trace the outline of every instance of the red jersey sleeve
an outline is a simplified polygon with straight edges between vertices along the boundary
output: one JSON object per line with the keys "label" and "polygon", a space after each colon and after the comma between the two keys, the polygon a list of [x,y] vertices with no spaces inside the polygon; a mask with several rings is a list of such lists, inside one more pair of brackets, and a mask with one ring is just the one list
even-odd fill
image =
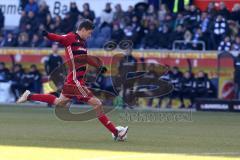
{"label": "red jersey sleeve", "polygon": [[71,44],[72,37],[71,34],[61,35],[56,34],[52,33],[48,33],[47,37],[49,40],[56,41],[65,46],[67,46]]}

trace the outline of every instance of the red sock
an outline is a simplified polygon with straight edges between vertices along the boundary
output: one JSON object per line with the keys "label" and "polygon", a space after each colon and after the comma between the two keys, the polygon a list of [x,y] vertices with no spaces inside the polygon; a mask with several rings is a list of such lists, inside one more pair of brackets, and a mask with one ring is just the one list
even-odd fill
{"label": "red sock", "polygon": [[49,104],[53,105],[55,100],[57,97],[53,95],[49,94],[31,94],[28,96],[28,100],[37,101],[45,102]]}
{"label": "red sock", "polygon": [[101,114],[98,118],[101,123],[111,132],[115,135],[117,134],[117,130],[113,123],[111,122],[105,114]]}

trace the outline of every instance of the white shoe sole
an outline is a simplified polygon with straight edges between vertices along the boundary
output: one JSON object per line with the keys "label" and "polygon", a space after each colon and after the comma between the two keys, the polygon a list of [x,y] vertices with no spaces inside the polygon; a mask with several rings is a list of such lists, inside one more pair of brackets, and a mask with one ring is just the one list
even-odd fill
{"label": "white shoe sole", "polygon": [[28,97],[29,96],[31,92],[28,90],[26,90],[19,98],[16,102],[17,104],[26,102]]}

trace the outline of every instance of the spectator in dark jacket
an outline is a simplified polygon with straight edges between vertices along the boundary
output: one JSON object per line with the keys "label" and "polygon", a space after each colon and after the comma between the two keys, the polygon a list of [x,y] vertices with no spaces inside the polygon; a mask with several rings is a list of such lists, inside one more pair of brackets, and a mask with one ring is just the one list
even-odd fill
{"label": "spectator in dark jacket", "polygon": [[197,27],[199,23],[200,19],[200,12],[196,7],[195,5],[191,5],[189,9],[189,13],[188,11],[187,15],[185,15],[185,21],[186,21],[185,25],[187,29],[192,30],[193,30],[193,28]]}
{"label": "spectator in dark jacket", "polygon": [[18,41],[18,47],[29,47],[30,46],[29,39],[29,35],[25,32],[23,32],[19,34]]}
{"label": "spectator in dark jacket", "polygon": [[232,46],[231,50],[236,51],[238,51],[240,54],[240,36],[239,36],[237,37],[236,37],[232,45]]}
{"label": "spectator in dark jacket", "polygon": [[40,47],[42,42],[41,41],[40,37],[36,34],[34,34],[30,43],[30,47],[37,48],[35,47]]}
{"label": "spectator in dark jacket", "polygon": [[176,40],[183,40],[184,30],[183,31],[183,26],[180,25],[176,27],[175,31],[173,31],[170,35],[170,40],[171,44]]}
{"label": "spectator in dark jacket", "polygon": [[37,66],[34,64],[33,65],[32,64],[30,68],[30,72],[28,72],[26,76],[27,76],[28,81],[29,85],[28,83],[29,87],[28,88],[31,92],[36,93],[40,93],[42,89],[42,76],[38,69],[37,70]]}
{"label": "spectator in dark jacket", "polygon": [[92,21],[94,21],[95,17],[95,15],[94,11],[91,10],[89,4],[90,3],[84,3],[83,6],[83,12],[81,14],[83,17]]}
{"label": "spectator in dark jacket", "polygon": [[116,41],[114,42],[118,43],[122,40],[123,40],[124,37],[124,33],[122,29],[120,28],[118,24],[114,24],[113,26],[113,30],[111,36],[111,40]]}
{"label": "spectator in dark jacket", "polygon": [[160,32],[158,37],[160,38],[158,39],[160,48],[168,49],[171,48],[169,40],[170,38],[170,34],[171,34],[167,25],[163,25],[162,30]]}
{"label": "spectator in dark jacket", "polygon": [[19,28],[20,32],[22,32],[26,31],[26,26],[28,21],[28,17],[26,12],[24,11],[22,11],[21,14],[21,16],[19,24]]}
{"label": "spectator in dark jacket", "polygon": [[77,2],[71,2],[70,5],[70,11],[69,12],[71,21],[73,24],[74,27],[78,19],[78,17],[80,14],[80,12],[76,3]]}
{"label": "spectator in dark jacket", "polygon": [[25,87],[26,81],[24,81],[25,73],[23,69],[21,64],[15,64],[13,69],[12,78],[11,76],[12,82],[11,88],[13,95],[14,93],[15,99],[16,101],[17,99],[27,88]]}
{"label": "spectator in dark jacket", "polygon": [[190,99],[191,103],[190,106],[187,107],[192,107],[193,102],[194,98],[194,77],[193,77],[191,72],[187,71],[189,72],[185,72],[184,75],[183,79],[181,81],[182,90],[181,91],[181,102],[184,106],[183,99]]}
{"label": "spectator in dark jacket", "polygon": [[236,3],[233,8],[230,16],[230,19],[236,21],[240,24],[240,4]]}
{"label": "spectator in dark jacket", "polygon": [[37,16],[38,20],[40,24],[44,24],[46,19],[47,15],[50,14],[49,8],[45,1],[44,1],[40,4],[39,9],[39,10],[36,16]]}
{"label": "spectator in dark jacket", "polygon": [[3,42],[3,46],[6,47],[12,47],[16,46],[16,40],[13,34],[14,33],[9,32],[7,35],[7,36]]}
{"label": "spectator in dark jacket", "polygon": [[[179,68],[175,66],[175,68],[174,66],[170,75],[170,80],[171,84],[175,87],[174,88],[171,94],[170,95],[170,99],[168,104],[167,107],[172,107],[172,103],[173,99],[177,99],[175,98],[181,99],[181,90],[182,88],[181,83],[182,77],[182,73],[179,69]],[[184,107],[182,103],[180,107]]]}
{"label": "spectator in dark jacket", "polygon": [[209,81],[205,76],[205,75],[203,71],[200,71],[198,74],[198,75],[195,81],[194,86],[196,92],[195,96],[196,94],[196,98],[207,98],[208,94],[208,90],[210,89],[210,85]]}
{"label": "spectator in dark jacket", "polygon": [[35,12],[29,11],[28,14],[28,16],[26,24],[26,32],[30,35],[32,35],[37,32],[38,26],[38,21],[34,13]]}
{"label": "spectator in dark jacket", "polygon": [[61,56],[59,55],[58,50],[58,45],[57,43],[53,43],[52,46],[52,53],[49,55],[47,57],[45,61],[45,70],[48,76],[49,75],[57,68],[62,66],[60,65],[63,65],[63,60]]}
{"label": "spectator in dark jacket", "polygon": [[230,18],[229,17],[229,12],[227,8],[226,7],[226,6],[224,2],[220,2],[219,5],[219,7],[218,14],[221,15],[226,19]]}
{"label": "spectator in dark jacket", "polygon": [[0,62],[0,82],[6,82],[10,80],[11,78],[11,73],[10,73],[8,68],[5,67],[5,63],[4,62]]}
{"label": "spectator in dark jacket", "polygon": [[5,18],[3,13],[0,7],[0,31],[4,26],[4,22]]}
{"label": "spectator in dark jacket", "polygon": [[65,16],[62,21],[61,30],[63,33],[67,33],[73,31],[73,29],[75,25],[74,21],[73,23],[71,18],[70,15],[71,17],[70,13],[66,13]]}
{"label": "spectator in dark jacket", "polygon": [[152,49],[150,48],[157,49],[158,47],[158,40],[159,36],[158,38],[159,33],[154,24],[150,24],[149,29],[147,31],[146,35],[143,40],[143,48]]}

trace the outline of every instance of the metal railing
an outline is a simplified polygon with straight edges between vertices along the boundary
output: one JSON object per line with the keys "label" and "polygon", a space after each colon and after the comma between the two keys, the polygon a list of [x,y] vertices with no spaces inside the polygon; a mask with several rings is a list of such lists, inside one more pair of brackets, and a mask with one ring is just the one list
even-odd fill
{"label": "metal railing", "polygon": [[202,51],[205,51],[206,49],[206,45],[204,41],[191,41],[179,40],[175,40],[172,45],[172,49],[174,50],[178,50],[176,47],[177,44],[181,45],[183,44],[187,45],[185,44],[198,44],[202,45]]}

